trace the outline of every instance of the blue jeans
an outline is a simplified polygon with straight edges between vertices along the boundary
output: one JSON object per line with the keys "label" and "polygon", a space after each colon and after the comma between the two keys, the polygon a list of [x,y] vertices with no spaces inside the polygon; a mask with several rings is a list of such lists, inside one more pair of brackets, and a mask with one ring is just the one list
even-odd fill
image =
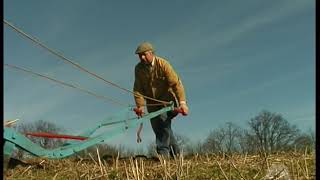
{"label": "blue jeans", "polygon": [[166,112],[150,120],[152,128],[156,136],[156,149],[158,154],[166,156],[170,156],[173,157],[173,155],[178,155],[180,152],[178,145],[171,128],[171,123],[172,119],[178,114],[171,112]]}

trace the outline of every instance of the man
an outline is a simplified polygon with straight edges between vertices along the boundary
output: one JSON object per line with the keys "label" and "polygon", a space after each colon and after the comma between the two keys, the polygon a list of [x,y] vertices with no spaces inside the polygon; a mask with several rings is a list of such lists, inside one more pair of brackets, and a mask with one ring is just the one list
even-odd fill
{"label": "man", "polygon": [[[164,107],[165,104],[159,104],[159,102],[167,102],[174,101],[175,107],[179,107],[181,113],[184,115],[188,115],[188,107],[186,101],[185,93],[183,85],[180,79],[168,61],[155,55],[153,46],[148,42],[142,42],[137,48],[135,52],[138,56],[140,61],[135,67],[135,81],[133,90],[136,96],[134,96],[138,111],[136,111],[138,116],[142,116],[144,113],[144,107],[146,107],[149,113],[159,110]],[[172,111],[170,112],[164,113],[156,117],[151,119],[151,125],[156,137],[156,149],[158,154],[166,156],[171,155],[171,156],[179,154],[180,150],[177,143],[171,128],[171,120],[179,113]]]}

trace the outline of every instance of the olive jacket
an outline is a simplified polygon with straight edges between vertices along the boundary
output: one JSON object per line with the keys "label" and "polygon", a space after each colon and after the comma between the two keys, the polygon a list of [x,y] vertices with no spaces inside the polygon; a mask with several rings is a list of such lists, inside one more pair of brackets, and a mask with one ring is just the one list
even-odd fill
{"label": "olive jacket", "polygon": [[[180,79],[177,74],[167,60],[157,56],[156,55],[152,63],[152,65],[147,65],[140,62],[135,66],[135,77],[134,86],[133,90],[135,94],[134,96],[137,107],[141,107],[145,105],[145,99],[142,95],[150,97],[156,99],[164,101],[173,101],[177,107],[179,101],[186,101],[185,91],[182,83]],[[147,106],[148,112],[153,112],[162,109],[163,105],[157,106]],[[160,103],[152,100],[146,99],[146,104],[158,104]]]}

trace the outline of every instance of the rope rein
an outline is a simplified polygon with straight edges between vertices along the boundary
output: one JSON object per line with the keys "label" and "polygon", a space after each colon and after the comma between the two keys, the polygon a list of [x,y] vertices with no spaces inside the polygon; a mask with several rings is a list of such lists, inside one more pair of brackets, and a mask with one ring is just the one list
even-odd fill
{"label": "rope rein", "polygon": [[[127,104],[119,101],[117,100],[112,99],[112,98],[96,94],[90,91],[71,84],[69,84],[65,82],[58,80],[52,78],[26,69],[13,65],[7,64],[3,64],[6,66],[15,69],[38,76],[54,82],[64,86],[70,87],[81,91],[93,96],[99,99],[108,100],[105,102],[109,102],[110,101],[116,104],[124,106],[127,106]],[[129,106],[134,106],[132,105],[131,105]]]}
{"label": "rope rein", "polygon": [[16,27],[4,19],[3,22],[17,32],[22,35],[22,36],[27,38],[41,47],[47,50],[54,55],[57,56],[65,62],[70,64],[84,72],[85,72],[95,77],[96,78],[101,80],[105,82],[128,93],[130,93],[134,95],[135,96],[141,96],[145,98],[146,99],[152,100],[161,103],[159,104],[147,104],[144,106],[162,105],[166,105],[170,104],[170,102],[158,100],[158,99],[153,98],[140,94],[134,92],[125,88],[121,87],[118,85],[101,77],[94,73],[84,68],[78,64],[72,61],[56,51],[50,48],[35,38],[27,34],[20,29]]}

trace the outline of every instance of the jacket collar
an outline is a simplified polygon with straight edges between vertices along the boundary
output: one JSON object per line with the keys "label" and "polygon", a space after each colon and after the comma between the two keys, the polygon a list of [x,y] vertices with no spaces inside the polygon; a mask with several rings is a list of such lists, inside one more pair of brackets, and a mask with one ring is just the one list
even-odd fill
{"label": "jacket collar", "polygon": [[154,66],[155,62],[156,56],[153,56],[153,59],[151,63],[151,66]]}

